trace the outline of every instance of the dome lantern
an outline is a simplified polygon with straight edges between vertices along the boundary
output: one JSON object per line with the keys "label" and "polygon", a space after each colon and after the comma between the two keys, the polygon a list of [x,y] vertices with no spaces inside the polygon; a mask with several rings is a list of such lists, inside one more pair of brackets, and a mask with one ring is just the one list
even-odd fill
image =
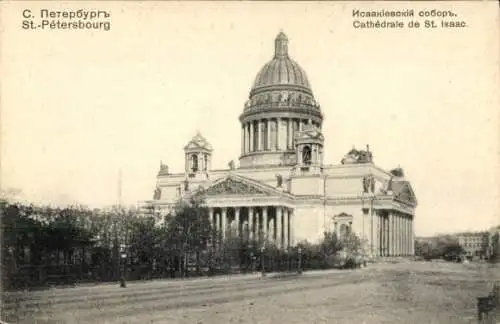
{"label": "dome lantern", "polygon": [[277,36],[275,40],[275,58],[283,58],[288,57],[288,39],[286,35],[281,31]]}

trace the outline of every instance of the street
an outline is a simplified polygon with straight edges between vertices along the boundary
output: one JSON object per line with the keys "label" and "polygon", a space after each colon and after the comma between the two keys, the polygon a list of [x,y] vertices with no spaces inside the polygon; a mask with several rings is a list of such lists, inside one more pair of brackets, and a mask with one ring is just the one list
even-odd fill
{"label": "street", "polygon": [[231,323],[453,323],[474,323],[476,314],[476,297],[486,294],[491,273],[484,267],[445,263],[402,263],[398,264],[375,264],[363,269],[351,270],[337,270],[306,273],[299,277],[293,276],[281,278],[268,277],[263,279],[256,275],[175,281],[129,282],[126,288],[120,288],[119,284],[49,290],[31,293],[29,298],[19,303],[17,310],[19,323]]}

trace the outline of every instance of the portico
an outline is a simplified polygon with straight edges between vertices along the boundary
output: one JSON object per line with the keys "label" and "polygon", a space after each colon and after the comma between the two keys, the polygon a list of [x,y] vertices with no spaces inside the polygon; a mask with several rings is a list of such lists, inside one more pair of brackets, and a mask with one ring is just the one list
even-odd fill
{"label": "portico", "polygon": [[210,219],[212,226],[222,235],[222,239],[226,239],[229,233],[259,242],[271,242],[280,248],[287,248],[293,245],[293,234],[290,230],[293,226],[293,209],[286,206],[256,206],[239,206],[217,207],[209,207]]}
{"label": "portico", "polygon": [[379,210],[376,215],[378,225],[377,229],[378,245],[378,255],[383,256],[410,256],[414,254],[412,249],[414,244],[413,216],[410,214],[395,210]]}
{"label": "portico", "polygon": [[292,228],[294,216],[293,209],[293,198],[290,194],[236,174],[231,174],[215,182],[205,190],[206,200],[209,207],[209,218],[215,229],[221,234],[224,240],[230,233],[260,242],[272,242],[280,248],[286,248],[293,245],[294,241]]}

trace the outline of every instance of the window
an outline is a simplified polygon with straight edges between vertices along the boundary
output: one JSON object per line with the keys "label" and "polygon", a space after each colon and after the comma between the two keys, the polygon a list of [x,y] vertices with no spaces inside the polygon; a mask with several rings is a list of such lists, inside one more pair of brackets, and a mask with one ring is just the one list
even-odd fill
{"label": "window", "polygon": [[302,151],[302,160],[304,164],[309,165],[311,164],[311,148],[308,146],[304,146],[304,147]]}
{"label": "window", "polygon": [[192,172],[197,172],[198,170],[198,156],[196,154],[192,154],[194,155],[191,155],[191,168]]}

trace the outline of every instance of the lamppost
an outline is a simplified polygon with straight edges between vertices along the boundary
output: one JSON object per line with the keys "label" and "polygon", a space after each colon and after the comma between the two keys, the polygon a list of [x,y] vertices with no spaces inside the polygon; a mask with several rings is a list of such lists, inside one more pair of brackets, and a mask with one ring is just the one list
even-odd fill
{"label": "lamppost", "polygon": [[284,260],[286,264],[286,270],[287,272],[290,271],[289,253],[289,252],[287,248],[284,249],[285,256],[285,260]]}
{"label": "lamppost", "polygon": [[120,281],[120,287],[125,288],[126,288],[126,264],[127,254],[125,248],[126,248],[125,244],[122,244],[120,247],[121,252],[120,255],[122,262]]}
{"label": "lamppost", "polygon": [[264,259],[265,255],[264,257],[265,248],[266,247],[262,246],[260,252],[261,250],[261,273],[262,277],[265,277],[265,261]]}
{"label": "lamppost", "polygon": [[298,249],[298,273],[301,274],[302,272],[302,250],[300,246]]}
{"label": "lamppost", "polygon": [[254,273],[255,269],[255,263],[253,250],[253,246],[252,242],[248,242],[250,243],[247,246],[247,253],[248,251],[250,252],[249,257],[250,265],[250,269],[251,273]]}
{"label": "lamppost", "polygon": [[251,269],[251,273],[254,273],[255,271],[255,259],[253,251],[251,251],[250,254]]}

